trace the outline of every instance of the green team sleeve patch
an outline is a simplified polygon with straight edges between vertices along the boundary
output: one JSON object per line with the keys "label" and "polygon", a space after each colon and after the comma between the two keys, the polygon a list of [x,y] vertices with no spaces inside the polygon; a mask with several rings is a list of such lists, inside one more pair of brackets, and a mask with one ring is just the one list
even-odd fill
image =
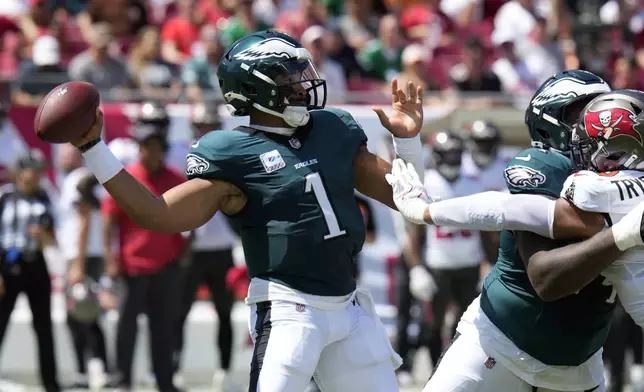
{"label": "green team sleeve patch", "polygon": [[516,194],[522,193],[541,194],[553,197],[557,199],[572,168],[570,161],[565,157],[557,153],[532,148],[523,151],[509,162],[504,172],[507,187],[511,193]]}
{"label": "green team sleeve patch", "polygon": [[189,179],[197,178],[214,179],[230,182],[236,185],[244,176],[244,155],[239,146],[242,143],[235,143],[242,133],[238,131],[214,131],[207,134],[191,146],[190,150],[186,157],[186,174]]}

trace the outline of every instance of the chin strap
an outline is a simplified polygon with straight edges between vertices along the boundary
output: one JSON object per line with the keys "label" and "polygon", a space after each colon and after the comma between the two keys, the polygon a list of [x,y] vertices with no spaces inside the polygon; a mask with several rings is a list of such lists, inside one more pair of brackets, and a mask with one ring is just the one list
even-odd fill
{"label": "chin strap", "polygon": [[[252,106],[256,109],[268,114],[282,118],[287,124],[295,128],[306,125],[310,119],[310,113],[306,107],[296,106],[287,106],[281,113],[265,107],[256,102],[252,102]],[[245,102],[249,102],[249,99],[240,94],[232,92],[228,92],[224,96],[228,102],[232,101],[234,98]],[[234,106],[227,103],[226,108],[232,116],[242,116]]]}

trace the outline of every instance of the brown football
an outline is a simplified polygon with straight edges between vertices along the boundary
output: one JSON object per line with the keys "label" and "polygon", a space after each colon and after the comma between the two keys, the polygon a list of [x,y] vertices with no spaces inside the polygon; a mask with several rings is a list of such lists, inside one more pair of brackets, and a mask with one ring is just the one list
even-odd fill
{"label": "brown football", "polygon": [[37,136],[41,139],[50,143],[67,143],[81,138],[89,129],[96,119],[96,110],[101,99],[97,90],[92,84],[78,81],[72,81],[57,86],[43,98],[38,108],[34,121],[34,129]]}

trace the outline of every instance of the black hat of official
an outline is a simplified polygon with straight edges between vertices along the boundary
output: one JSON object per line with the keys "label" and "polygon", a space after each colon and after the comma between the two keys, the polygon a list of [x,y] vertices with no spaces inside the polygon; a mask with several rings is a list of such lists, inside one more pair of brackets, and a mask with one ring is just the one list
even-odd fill
{"label": "black hat of official", "polygon": [[25,154],[19,157],[16,161],[14,166],[16,170],[33,169],[43,169],[47,167],[47,163],[43,153],[37,149],[32,149]]}
{"label": "black hat of official", "polygon": [[139,143],[143,143],[149,139],[154,138],[158,139],[166,152],[169,147],[168,140],[168,135],[170,120],[167,112],[165,108],[160,102],[154,101],[147,101],[142,104],[138,118],[130,132],[130,136]]}

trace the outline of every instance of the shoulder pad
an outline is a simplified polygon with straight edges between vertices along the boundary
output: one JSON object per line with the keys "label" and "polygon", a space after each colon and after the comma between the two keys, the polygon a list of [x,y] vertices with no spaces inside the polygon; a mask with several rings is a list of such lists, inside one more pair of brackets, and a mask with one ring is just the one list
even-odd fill
{"label": "shoulder pad", "polygon": [[581,210],[596,212],[607,212],[609,208],[610,198],[609,192],[607,185],[610,185],[610,181],[606,181],[607,177],[600,176],[593,172],[585,171],[580,171],[568,177],[561,192],[560,196],[564,198]]}
{"label": "shoulder pad", "polygon": [[[326,127],[325,132],[329,133],[334,132],[328,136],[333,137],[338,142],[343,141],[348,144],[349,148],[358,147],[367,143],[367,137],[362,127],[351,113],[345,110],[337,108],[326,108],[324,109],[311,111],[312,118],[314,127],[320,123]],[[340,124],[336,123],[338,119],[342,122]]]}
{"label": "shoulder pad", "polygon": [[633,176],[626,172],[618,172],[598,173],[587,171],[581,171],[567,178],[561,196],[583,211],[606,213],[627,213],[636,205],[640,203],[644,194],[644,182],[637,176]]}
{"label": "shoulder pad", "polygon": [[324,108],[326,109],[314,110],[310,112],[313,118],[317,118],[324,119],[330,117],[335,117],[339,119],[347,126],[351,128],[355,128],[356,127],[362,129],[360,125],[353,115],[347,111],[339,108]]}
{"label": "shoulder pad", "polygon": [[565,157],[557,153],[531,148],[521,152],[521,153],[510,161],[504,171],[506,184],[510,192],[514,194],[523,193],[543,194],[553,197],[558,197],[561,191],[562,187],[572,168],[570,161]]}
{"label": "shoulder pad", "polygon": [[216,131],[210,132],[190,146],[190,150],[186,157],[186,174],[189,179],[198,178],[220,179],[225,181],[232,182],[231,180],[239,178],[243,169],[244,153],[244,141],[248,134],[241,131]]}

